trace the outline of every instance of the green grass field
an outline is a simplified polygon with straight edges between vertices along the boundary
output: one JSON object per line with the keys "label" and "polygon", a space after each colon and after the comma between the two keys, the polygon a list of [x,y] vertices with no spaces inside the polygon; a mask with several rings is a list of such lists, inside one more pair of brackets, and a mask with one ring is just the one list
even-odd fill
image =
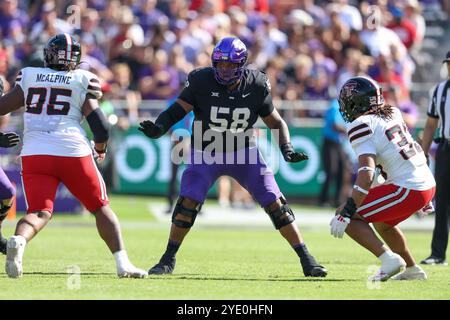
{"label": "green grass field", "polygon": [[[0,276],[0,299],[7,299],[264,299],[450,299],[450,279],[449,266],[433,266],[425,267],[430,280],[419,282],[401,282],[389,281],[376,288],[369,288],[365,280],[378,261],[348,238],[337,240],[330,236],[327,229],[302,229],[311,252],[330,270],[326,279],[312,279],[303,277],[298,259],[285,241],[274,229],[258,228],[251,229],[239,228],[194,227],[177,256],[177,265],[173,275],[159,277],[153,276],[146,279],[120,279],[116,277],[114,259],[96,232],[94,217],[70,216],[56,216],[50,223],[27,247],[24,258],[24,276],[20,279],[9,279],[2,269]],[[113,196],[111,202],[122,223],[123,234],[130,258],[135,265],[147,269],[156,263],[165,248],[169,227],[166,223],[157,223],[148,210],[148,202],[162,200],[142,197]],[[408,232],[407,236],[416,259],[424,258],[429,252],[431,233]],[[13,232],[13,224],[4,225],[4,234],[8,236]],[[81,271],[80,276],[68,274],[74,265]],[[301,215],[301,207],[294,206],[296,213]],[[4,256],[0,262],[4,263]]]}

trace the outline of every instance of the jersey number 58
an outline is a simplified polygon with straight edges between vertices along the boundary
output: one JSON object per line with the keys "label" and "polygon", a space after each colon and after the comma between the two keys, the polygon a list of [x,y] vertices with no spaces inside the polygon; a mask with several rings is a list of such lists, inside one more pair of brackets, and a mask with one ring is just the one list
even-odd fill
{"label": "jersey number 58", "polygon": [[[233,134],[242,132],[246,130],[248,125],[248,120],[250,117],[250,110],[246,108],[238,108],[234,109],[232,113],[231,120],[229,120],[230,108],[211,106],[210,120],[211,118],[210,128],[215,131],[222,132],[226,131],[229,127],[231,133]],[[219,117],[220,113],[221,114],[226,116],[223,118]],[[231,123],[229,126],[229,121]]]}

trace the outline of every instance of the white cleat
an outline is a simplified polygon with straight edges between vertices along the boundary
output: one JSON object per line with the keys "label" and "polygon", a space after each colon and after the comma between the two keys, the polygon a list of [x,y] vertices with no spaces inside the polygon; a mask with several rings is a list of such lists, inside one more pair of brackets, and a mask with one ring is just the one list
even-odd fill
{"label": "white cleat", "polygon": [[24,238],[20,236],[12,236],[7,242],[7,255],[5,265],[5,270],[7,274],[10,278],[20,278],[23,272],[22,265],[22,259],[24,252],[26,242]]}
{"label": "white cleat", "polygon": [[427,276],[425,272],[420,266],[416,265],[411,267],[407,267],[404,272],[398,274],[393,277],[392,276],[392,280],[426,280]]}
{"label": "white cleat", "polygon": [[397,254],[393,253],[391,257],[383,264],[383,262],[380,268],[375,275],[371,276],[368,277],[368,280],[373,282],[380,281],[386,281],[393,276],[400,272],[404,270],[406,266],[406,262],[404,261],[402,257]]}
{"label": "white cleat", "polygon": [[130,264],[125,267],[118,268],[118,269],[117,273],[119,278],[146,278],[148,275],[147,271],[137,268],[134,266]]}

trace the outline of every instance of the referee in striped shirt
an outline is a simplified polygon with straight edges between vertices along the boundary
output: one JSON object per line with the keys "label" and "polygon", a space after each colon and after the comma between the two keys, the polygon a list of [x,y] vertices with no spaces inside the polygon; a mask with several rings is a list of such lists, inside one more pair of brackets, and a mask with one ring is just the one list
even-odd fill
{"label": "referee in striped shirt", "polygon": [[439,125],[438,136],[435,140],[439,142],[436,155],[435,170],[436,188],[435,203],[436,207],[435,214],[435,223],[432,240],[431,249],[431,255],[420,263],[425,264],[446,264],[446,252],[448,244],[450,221],[450,50],[443,62],[446,64],[449,78],[436,86],[433,93],[432,99],[427,111],[428,116],[423,135],[422,148],[427,156],[436,131]]}

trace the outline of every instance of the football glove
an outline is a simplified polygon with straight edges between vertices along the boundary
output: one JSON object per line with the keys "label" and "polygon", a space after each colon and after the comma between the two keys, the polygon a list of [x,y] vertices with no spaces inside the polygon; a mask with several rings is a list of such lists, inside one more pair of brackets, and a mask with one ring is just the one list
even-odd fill
{"label": "football glove", "polygon": [[345,217],[339,214],[336,214],[332,219],[330,223],[331,229],[331,233],[334,237],[338,238],[342,238],[349,223],[350,223],[351,219],[347,217]]}
{"label": "football glove", "polygon": [[428,204],[418,211],[418,215],[421,219],[422,218],[430,214],[435,212],[435,208],[433,204],[433,202],[429,202]]}
{"label": "football glove", "polygon": [[0,133],[0,147],[7,148],[13,147],[17,145],[18,144],[20,140],[19,135],[13,132],[9,132],[11,133]]}
{"label": "football glove", "polygon": [[284,158],[286,162],[294,162],[292,163],[298,162],[309,159],[309,157],[304,153],[295,152],[291,143],[287,143],[280,146],[280,149]]}
{"label": "football glove", "polygon": [[105,160],[107,149],[106,147],[104,150],[98,150],[95,146],[95,142],[91,140],[91,145],[93,153],[94,160],[96,160],[98,164]]}
{"label": "football glove", "polygon": [[356,211],[356,205],[353,198],[348,198],[346,203],[344,207],[333,217],[330,223],[331,229],[331,233],[334,237],[338,238],[342,238],[344,234],[347,227]]}
{"label": "football glove", "polygon": [[149,120],[144,120],[146,121],[141,122],[139,127],[138,130],[142,131],[145,135],[149,137],[149,138],[156,139],[162,136],[163,134],[163,129],[160,124],[156,124]]}

